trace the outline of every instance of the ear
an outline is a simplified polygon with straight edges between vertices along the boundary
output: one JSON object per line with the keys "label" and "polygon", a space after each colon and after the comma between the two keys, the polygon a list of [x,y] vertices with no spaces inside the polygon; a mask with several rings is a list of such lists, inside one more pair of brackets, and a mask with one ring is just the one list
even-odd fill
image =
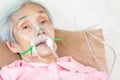
{"label": "ear", "polygon": [[5,41],[7,42],[5,42],[8,48],[14,53],[18,53],[19,52],[17,48],[17,44],[16,43]]}

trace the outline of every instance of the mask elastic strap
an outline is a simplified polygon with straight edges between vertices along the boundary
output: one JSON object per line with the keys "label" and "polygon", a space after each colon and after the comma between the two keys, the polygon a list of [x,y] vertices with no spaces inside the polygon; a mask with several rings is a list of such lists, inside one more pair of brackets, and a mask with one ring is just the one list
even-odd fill
{"label": "mask elastic strap", "polygon": [[[32,44],[28,49],[23,52],[20,53],[20,55],[23,55],[29,52],[31,52],[31,56],[32,55],[32,51],[34,46]],[[52,40],[56,41],[61,40],[63,41],[65,39],[59,38],[55,38]]]}
{"label": "mask elastic strap", "polygon": [[33,46],[32,45],[25,51],[20,53],[20,55],[23,55],[29,52],[31,52],[31,56],[32,54]]}

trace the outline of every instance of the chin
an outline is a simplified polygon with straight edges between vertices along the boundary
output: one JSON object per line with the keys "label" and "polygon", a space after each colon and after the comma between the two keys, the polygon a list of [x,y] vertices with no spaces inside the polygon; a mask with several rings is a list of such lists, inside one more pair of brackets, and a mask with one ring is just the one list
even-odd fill
{"label": "chin", "polygon": [[41,43],[36,46],[36,50],[40,57],[43,57],[54,56],[55,51],[53,51],[48,45],[47,46],[45,42],[43,42]]}
{"label": "chin", "polygon": [[43,49],[38,51],[38,55],[41,57],[45,57],[54,55],[53,51],[49,49]]}

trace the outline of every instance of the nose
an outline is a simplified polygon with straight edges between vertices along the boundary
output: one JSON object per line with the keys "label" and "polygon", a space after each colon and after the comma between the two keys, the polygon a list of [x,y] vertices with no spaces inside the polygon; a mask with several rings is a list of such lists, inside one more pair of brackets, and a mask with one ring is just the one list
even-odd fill
{"label": "nose", "polygon": [[45,31],[42,29],[40,29],[37,34],[37,36],[42,35],[40,34],[45,34]]}

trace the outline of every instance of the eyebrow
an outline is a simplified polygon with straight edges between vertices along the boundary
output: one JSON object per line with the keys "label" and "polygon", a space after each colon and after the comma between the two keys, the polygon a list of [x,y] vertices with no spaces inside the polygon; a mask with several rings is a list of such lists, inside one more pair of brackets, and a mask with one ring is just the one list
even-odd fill
{"label": "eyebrow", "polygon": [[21,17],[18,21],[18,22],[23,19],[29,16],[26,16],[28,15]]}
{"label": "eyebrow", "polygon": [[45,13],[47,11],[42,10],[41,11],[37,11],[37,13]]}
{"label": "eyebrow", "polygon": [[[18,22],[27,17],[29,16],[27,15],[24,16],[20,18],[19,18]],[[45,11],[43,10],[39,11],[35,12],[37,13],[45,13]]]}

